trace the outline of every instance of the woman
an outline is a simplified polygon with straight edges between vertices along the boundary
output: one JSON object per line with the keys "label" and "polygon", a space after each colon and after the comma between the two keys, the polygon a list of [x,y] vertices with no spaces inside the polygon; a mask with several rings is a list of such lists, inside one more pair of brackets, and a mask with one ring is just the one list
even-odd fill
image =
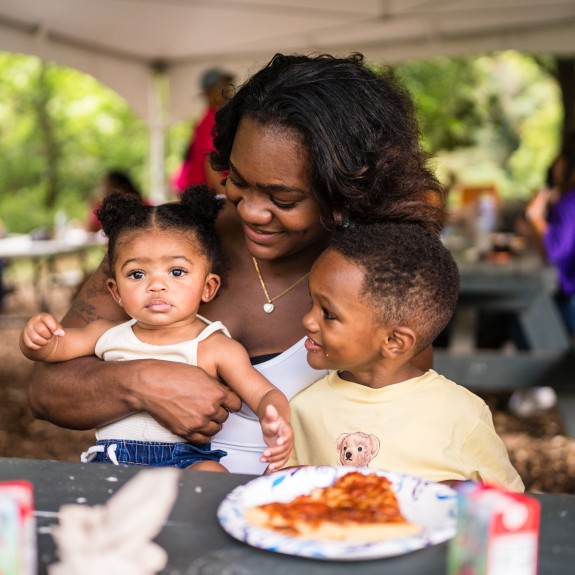
{"label": "woman", "polygon": [[549,171],[548,186],[541,189],[531,201],[526,211],[526,216],[541,243],[545,257],[558,270],[559,290],[557,297],[557,302],[566,326],[571,335],[575,334],[575,132],[572,132],[566,139],[559,155],[553,163]]}
{"label": "woman", "polygon": [[[277,55],[244,84],[230,102],[216,114],[217,132],[212,163],[216,171],[229,171],[225,185],[229,203],[218,223],[228,265],[218,297],[201,309],[205,318],[224,321],[233,336],[246,347],[254,365],[289,397],[324,374],[307,366],[302,319],[310,304],[306,278],[313,263],[326,246],[331,230],[358,221],[375,221],[391,217],[419,221],[437,230],[441,224],[443,199],[441,186],[426,166],[426,157],[419,145],[419,135],[412,102],[407,92],[389,76],[372,72],[358,55],[346,58]],[[117,363],[104,364],[93,357],[37,368],[30,390],[30,402],[35,415],[66,427],[88,429],[145,410],[174,433],[194,442],[209,441],[240,406],[237,396],[197,368],[151,360],[131,362],[129,370]],[[212,443],[230,453],[222,463],[233,472],[260,473],[264,467],[257,461],[262,445],[257,422],[249,412],[234,413]],[[63,321],[64,326],[83,325],[99,317],[121,320],[122,312],[107,294],[105,269],[100,268],[82,291]],[[422,367],[430,367],[430,351],[419,360]]]}

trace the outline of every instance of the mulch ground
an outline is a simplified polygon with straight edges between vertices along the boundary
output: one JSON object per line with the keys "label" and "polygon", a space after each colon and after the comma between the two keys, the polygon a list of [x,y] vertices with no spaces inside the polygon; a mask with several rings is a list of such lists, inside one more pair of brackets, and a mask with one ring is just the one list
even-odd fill
{"label": "mulch ground", "polygon": [[[18,348],[19,333],[27,318],[25,300],[15,299],[13,309],[7,308],[0,317],[0,457],[13,457],[78,461],[80,453],[93,443],[94,436],[93,431],[76,431],[63,429],[44,421],[36,420],[30,412],[27,402],[27,383],[33,365],[22,356]],[[559,410],[553,409],[539,415],[520,418],[510,413],[507,407],[509,394],[500,393],[483,395],[492,410],[495,426],[506,445],[512,462],[521,476],[528,491],[534,492],[575,494],[575,440],[568,437]]]}

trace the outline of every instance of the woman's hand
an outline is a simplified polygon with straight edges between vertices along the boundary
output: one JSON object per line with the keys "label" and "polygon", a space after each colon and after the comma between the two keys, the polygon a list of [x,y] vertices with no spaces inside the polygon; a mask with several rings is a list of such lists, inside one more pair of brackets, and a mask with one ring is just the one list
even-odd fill
{"label": "woman's hand", "polygon": [[241,401],[237,395],[219,381],[211,377],[200,368],[181,363],[150,360],[142,360],[142,367],[138,369],[141,382],[134,391],[140,401],[136,411],[146,411],[161,424],[175,434],[193,443],[206,443],[221,430],[223,423],[227,420],[230,411],[234,412],[240,409]]}

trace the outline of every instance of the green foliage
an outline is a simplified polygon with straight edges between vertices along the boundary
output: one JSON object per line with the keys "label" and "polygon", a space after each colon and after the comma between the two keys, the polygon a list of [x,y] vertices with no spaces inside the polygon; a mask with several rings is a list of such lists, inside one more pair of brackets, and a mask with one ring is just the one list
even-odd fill
{"label": "green foliage", "polygon": [[147,177],[148,132],[145,123],[134,114],[123,99],[90,76],[71,69],[53,65],[43,65],[38,58],[15,54],[0,54],[0,209],[0,213],[5,226],[9,232],[26,232],[39,228],[51,228],[55,211],[63,209],[70,218],[84,220],[89,210],[89,200],[96,194],[103,173],[111,167],[126,170],[144,190]]}
{"label": "green foliage", "polygon": [[175,123],[169,127],[166,137],[166,170],[168,176],[174,173],[181,165],[183,159],[184,153],[187,148],[192,130],[194,120],[186,120]]}
{"label": "green foliage", "polygon": [[[101,176],[110,168],[121,169],[129,173],[146,194],[148,181],[147,163],[149,139],[148,127],[131,110],[123,99],[90,76],[71,69],[44,63],[36,57],[0,53],[0,216],[9,232],[24,232],[52,226],[54,214],[62,209],[72,218],[84,222],[92,199],[98,195]],[[438,175],[447,181],[453,173],[460,183],[494,182],[505,198],[526,198],[543,183],[547,167],[557,151],[562,119],[561,101],[552,58],[536,58],[511,51],[471,58],[438,58],[433,60],[408,62],[395,66],[395,72],[414,96],[425,147],[434,157]],[[178,166],[191,129],[191,120],[172,125],[166,135],[166,181]]]}
{"label": "green foliage", "polygon": [[396,72],[414,96],[421,125],[424,146],[436,158],[438,174],[447,181],[453,174],[461,184],[495,183],[504,198],[528,198],[544,182],[546,169],[557,152],[561,133],[562,111],[559,87],[553,76],[552,59],[533,57],[509,51],[475,58],[440,58],[429,61],[407,62],[396,67]]}
{"label": "green foliage", "polygon": [[441,58],[435,60],[410,62],[396,66],[396,72],[413,95],[418,112],[421,129],[426,146],[430,152],[434,153],[440,150],[451,150],[475,144],[475,132],[481,123],[481,116],[475,94],[482,80],[481,75],[469,59],[456,58],[452,59]]}

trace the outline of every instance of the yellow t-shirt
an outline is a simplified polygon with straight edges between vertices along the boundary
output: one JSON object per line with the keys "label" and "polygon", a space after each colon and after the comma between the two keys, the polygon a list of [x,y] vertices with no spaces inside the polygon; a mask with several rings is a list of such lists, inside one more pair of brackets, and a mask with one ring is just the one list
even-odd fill
{"label": "yellow t-shirt", "polygon": [[513,491],[521,492],[525,489],[520,477],[511,464],[504,444],[494,429],[491,413],[485,402],[476,395],[430,369],[422,376],[378,389],[373,389],[341,379],[334,371],[298,394],[291,401],[293,427],[295,436],[294,449],[288,465],[349,465],[394,471],[416,476],[432,481],[461,480],[473,480],[498,485]]}

